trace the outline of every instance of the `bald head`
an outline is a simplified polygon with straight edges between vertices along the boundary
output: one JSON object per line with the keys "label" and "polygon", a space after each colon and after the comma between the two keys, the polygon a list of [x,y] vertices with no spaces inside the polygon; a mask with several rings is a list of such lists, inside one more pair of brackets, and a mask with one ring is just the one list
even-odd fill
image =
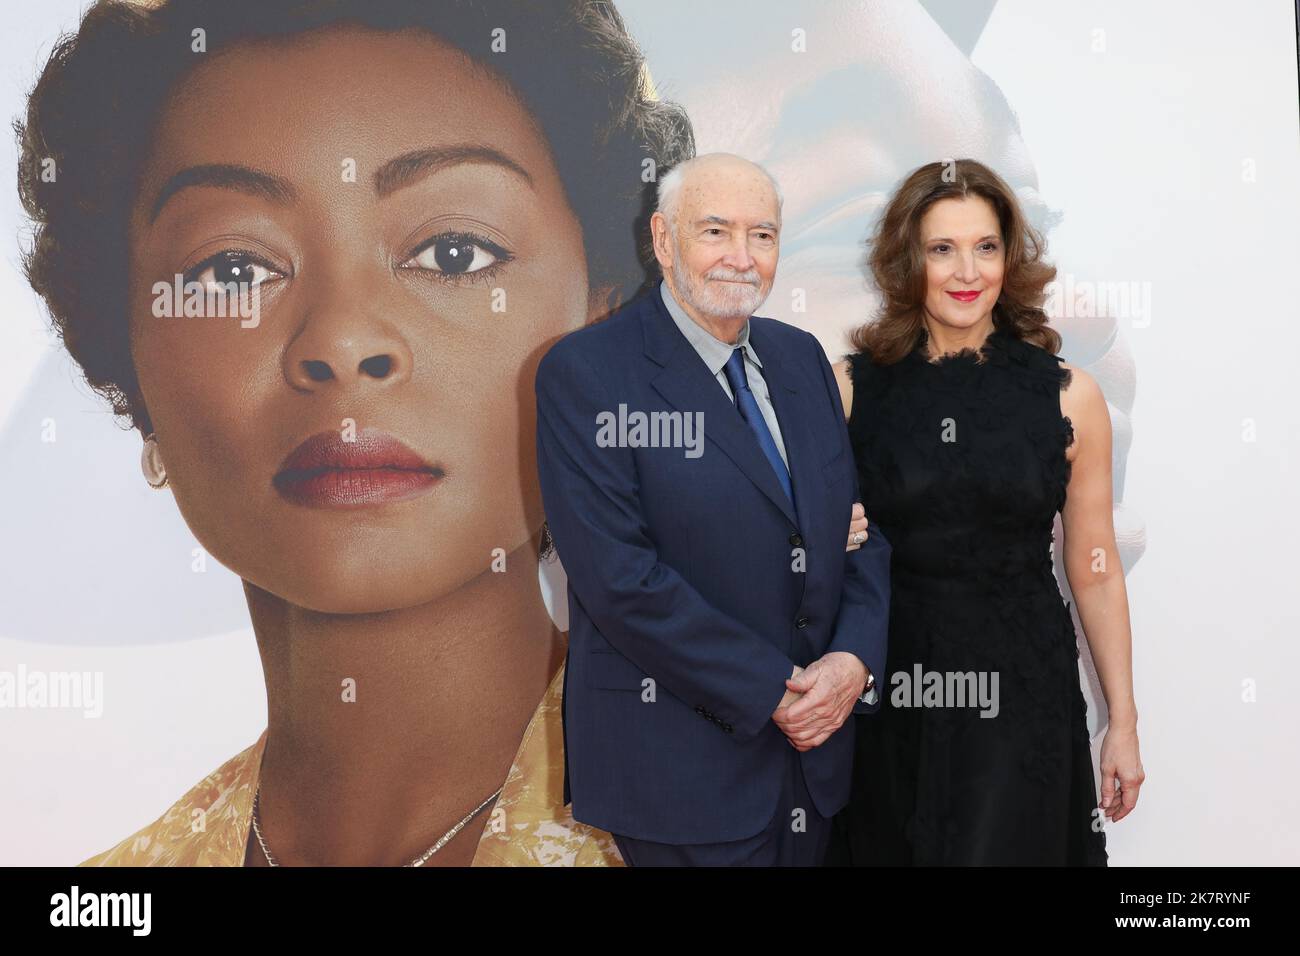
{"label": "bald head", "polygon": [[670,228],[675,231],[683,192],[688,192],[697,197],[740,189],[760,196],[767,195],[773,207],[772,225],[779,227],[783,196],[775,179],[761,166],[735,154],[716,152],[699,155],[678,164],[660,180],[657,192],[657,209],[668,221]]}

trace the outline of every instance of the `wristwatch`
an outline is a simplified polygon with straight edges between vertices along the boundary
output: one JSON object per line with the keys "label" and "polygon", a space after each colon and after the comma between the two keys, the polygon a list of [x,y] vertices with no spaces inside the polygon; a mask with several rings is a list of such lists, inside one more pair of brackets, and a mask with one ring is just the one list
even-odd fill
{"label": "wristwatch", "polygon": [[857,698],[858,702],[866,704],[874,704],[878,698],[878,693],[876,688],[874,675],[869,670],[867,681],[863,689],[863,693]]}

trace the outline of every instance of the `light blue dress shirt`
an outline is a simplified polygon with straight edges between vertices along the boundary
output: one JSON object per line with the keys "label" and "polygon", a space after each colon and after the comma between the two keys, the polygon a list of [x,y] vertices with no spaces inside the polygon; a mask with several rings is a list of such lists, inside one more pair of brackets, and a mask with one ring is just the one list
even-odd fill
{"label": "light blue dress shirt", "polygon": [[736,343],[728,343],[718,339],[690,317],[672,295],[665,282],[661,280],[660,293],[666,307],[677,326],[699,355],[733,404],[735,400],[723,369],[736,347],[744,347],[746,380],[780,455],[788,470],[789,464],[778,421],[762,371],[762,364],[749,340],[749,320],[744,323]]}

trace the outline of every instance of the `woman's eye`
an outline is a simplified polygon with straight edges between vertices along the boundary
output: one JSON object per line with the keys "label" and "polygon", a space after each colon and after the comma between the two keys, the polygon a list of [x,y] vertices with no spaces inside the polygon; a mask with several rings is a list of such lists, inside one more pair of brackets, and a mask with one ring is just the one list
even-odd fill
{"label": "woman's eye", "polygon": [[198,282],[206,288],[212,286],[226,287],[230,284],[256,286],[280,274],[260,260],[248,253],[228,249],[205,260],[184,274],[185,283]]}
{"label": "woman's eye", "polygon": [[420,249],[403,267],[423,269],[451,276],[466,275],[484,270],[509,259],[508,253],[498,245],[480,237],[457,234],[447,234],[436,237]]}
{"label": "woman's eye", "polygon": [[989,242],[984,244],[981,248],[987,252],[995,252],[997,248],[996,243]]}
{"label": "woman's eye", "polygon": [[945,244],[939,244],[931,248],[931,253],[942,254],[947,252],[949,247]]}

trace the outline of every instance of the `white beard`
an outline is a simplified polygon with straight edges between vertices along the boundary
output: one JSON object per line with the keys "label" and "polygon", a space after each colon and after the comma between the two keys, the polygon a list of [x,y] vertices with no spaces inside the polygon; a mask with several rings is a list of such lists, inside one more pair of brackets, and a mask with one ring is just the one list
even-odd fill
{"label": "white beard", "polygon": [[672,272],[675,284],[685,303],[700,313],[714,319],[725,320],[750,317],[758,310],[770,292],[770,288],[764,288],[757,270],[753,269],[743,272],[722,268],[710,269],[699,281],[679,265],[682,261],[679,250],[675,250]]}

